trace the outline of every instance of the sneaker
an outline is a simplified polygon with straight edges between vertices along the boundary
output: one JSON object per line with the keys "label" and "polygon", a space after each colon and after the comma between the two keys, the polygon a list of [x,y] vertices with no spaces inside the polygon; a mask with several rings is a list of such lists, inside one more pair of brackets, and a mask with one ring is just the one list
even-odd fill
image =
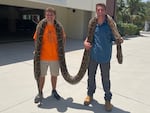
{"label": "sneaker", "polygon": [[39,94],[35,97],[34,102],[35,103],[40,103],[38,102],[42,101],[43,97],[43,94]]}
{"label": "sneaker", "polygon": [[105,101],[105,110],[108,111],[112,111],[113,106],[110,101]]}
{"label": "sneaker", "polygon": [[93,97],[89,96],[87,96],[84,101],[84,105],[86,105],[86,106],[90,104],[93,99]]}
{"label": "sneaker", "polygon": [[60,100],[61,97],[60,96],[57,92],[56,90],[52,90],[52,94],[54,97],[55,98],[58,100]]}

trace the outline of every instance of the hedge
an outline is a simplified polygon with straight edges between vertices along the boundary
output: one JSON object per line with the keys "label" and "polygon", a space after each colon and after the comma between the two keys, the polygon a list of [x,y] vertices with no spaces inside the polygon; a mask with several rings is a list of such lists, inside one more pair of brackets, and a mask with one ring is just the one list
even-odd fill
{"label": "hedge", "polygon": [[117,26],[119,31],[122,36],[131,35],[139,35],[139,32],[140,30],[137,25],[136,25],[129,23],[117,23]]}

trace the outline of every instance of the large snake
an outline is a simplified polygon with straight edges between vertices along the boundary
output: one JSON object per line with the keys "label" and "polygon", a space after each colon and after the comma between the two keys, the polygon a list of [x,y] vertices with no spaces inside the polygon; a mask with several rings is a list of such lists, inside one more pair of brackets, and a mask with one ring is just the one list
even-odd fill
{"label": "large snake", "polygon": [[[84,51],[82,60],[79,71],[78,72],[75,76],[71,76],[68,71],[66,64],[64,48],[63,39],[62,27],[60,23],[59,22],[55,20],[54,23],[56,29],[58,45],[58,49],[59,61],[61,72],[64,79],[71,84],[75,84],[79,82],[83,77],[84,76],[86,71],[88,67],[90,57],[89,53],[90,54],[88,50],[85,49]],[[34,76],[37,81],[40,75],[40,52],[42,40],[42,38],[44,31],[45,27],[47,24],[47,23],[46,19],[44,19],[38,24],[37,29],[37,39],[35,43],[35,47],[34,64]],[[120,41],[119,41],[121,37],[118,31],[114,21],[113,20],[108,14],[107,16],[107,20],[109,25],[112,30],[114,36],[115,36],[117,47],[117,58],[119,63],[121,64],[122,62],[122,54]],[[92,43],[93,37],[94,32],[96,24],[97,24],[97,18],[95,17],[91,19],[88,26],[88,32],[87,39],[88,37],[88,42]]]}

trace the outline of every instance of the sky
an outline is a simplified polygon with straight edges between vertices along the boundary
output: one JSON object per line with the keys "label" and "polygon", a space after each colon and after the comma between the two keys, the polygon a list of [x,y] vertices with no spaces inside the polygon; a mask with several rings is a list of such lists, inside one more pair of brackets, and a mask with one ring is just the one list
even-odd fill
{"label": "sky", "polygon": [[142,0],[142,2],[145,2],[150,1],[150,0]]}

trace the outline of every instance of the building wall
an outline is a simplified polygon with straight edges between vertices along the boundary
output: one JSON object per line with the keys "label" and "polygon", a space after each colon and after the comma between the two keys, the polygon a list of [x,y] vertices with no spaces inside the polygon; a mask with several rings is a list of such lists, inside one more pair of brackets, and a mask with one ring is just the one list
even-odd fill
{"label": "building wall", "polygon": [[73,8],[82,10],[95,11],[95,4],[99,2],[106,3],[106,0],[81,0],[83,1],[79,0],[21,0],[21,2],[20,4],[20,0],[0,0],[0,4],[11,5],[26,7],[35,8],[40,8],[45,9],[45,7],[48,7],[50,5],[61,6],[59,7]]}
{"label": "building wall", "polygon": [[66,20],[67,22],[67,28],[66,30],[69,38],[83,39],[85,36],[87,29],[88,22],[91,15],[91,14],[90,12],[86,12],[81,10],[75,10],[75,12],[72,11],[72,9],[68,9]]}
{"label": "building wall", "polygon": [[[88,22],[91,17],[95,15],[95,4],[99,2],[104,3],[106,4],[106,0],[87,0],[83,0],[81,3],[81,0],[22,0],[21,4],[20,1],[21,0],[0,0],[0,4],[23,7],[40,9],[44,10],[47,7],[51,6],[55,8],[57,13],[57,18],[63,25],[66,32],[68,38],[82,39],[86,37],[87,32],[87,28]],[[12,27],[14,23],[12,23],[12,26],[9,26],[12,31],[13,29]],[[110,0],[107,0],[108,1],[110,2]],[[110,4],[111,6],[111,3],[109,3]],[[84,4],[83,2],[84,1]],[[14,29],[15,31],[15,28]]]}
{"label": "building wall", "polygon": [[91,12],[87,11],[80,10],[76,9],[68,8],[53,6],[56,10],[57,14],[57,20],[59,20],[62,24],[64,28],[68,38],[83,39],[86,35],[88,22],[91,17]]}

